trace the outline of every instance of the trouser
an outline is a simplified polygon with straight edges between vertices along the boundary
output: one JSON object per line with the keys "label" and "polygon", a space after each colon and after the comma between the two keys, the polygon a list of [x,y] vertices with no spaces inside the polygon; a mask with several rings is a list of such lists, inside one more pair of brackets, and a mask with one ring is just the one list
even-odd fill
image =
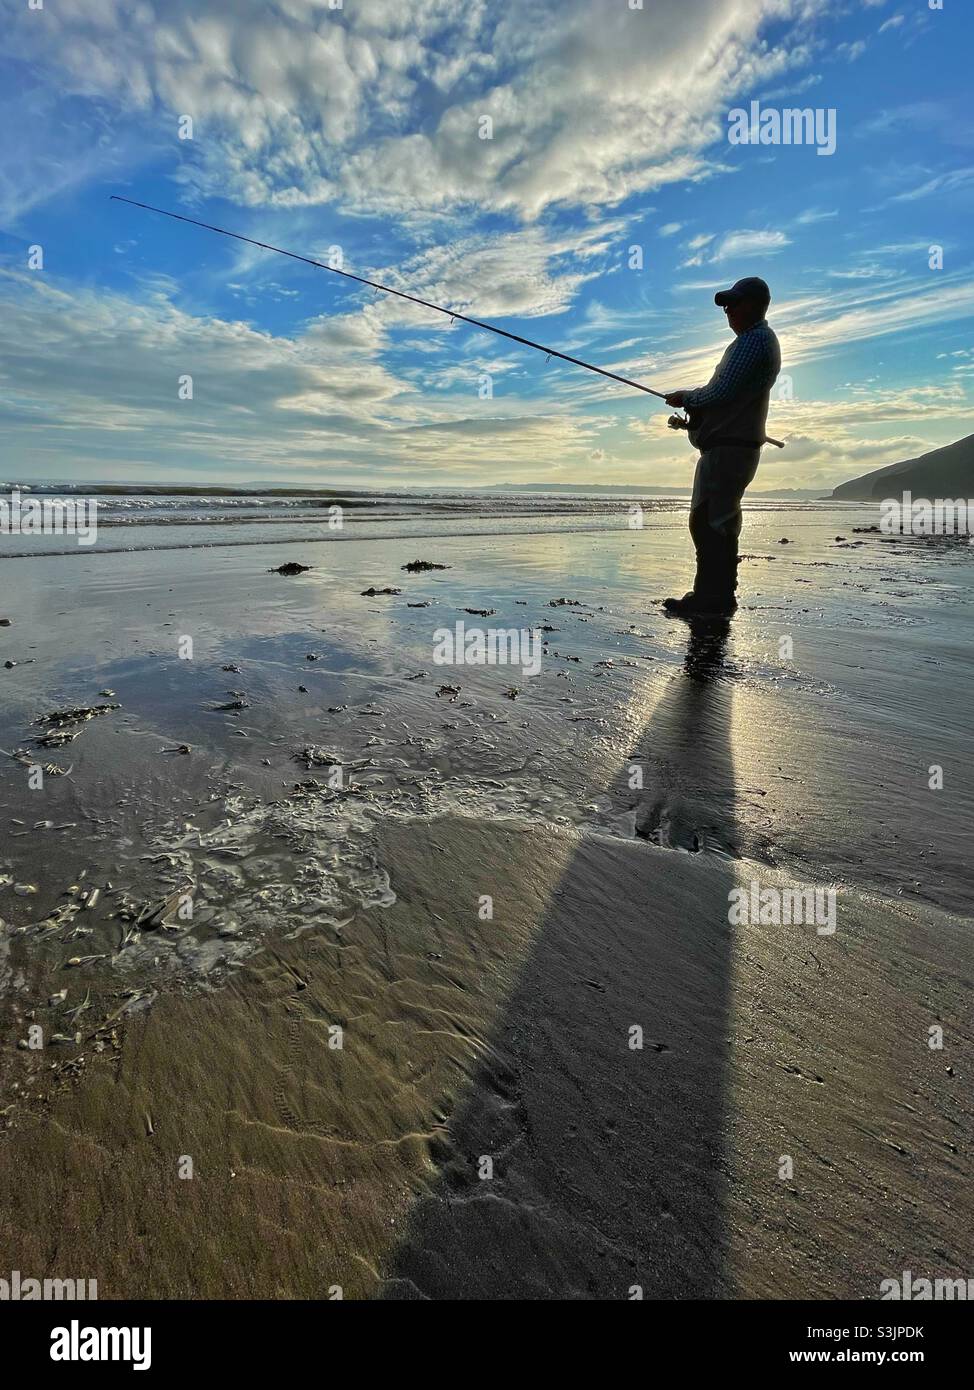
{"label": "trouser", "polygon": [[733,604],[737,585],[738,541],[742,526],[741,500],[756,472],[760,453],[757,449],[735,446],[714,447],[702,454],[697,463],[689,520],[689,529],[695,546],[697,567],[693,591],[696,599],[722,605]]}

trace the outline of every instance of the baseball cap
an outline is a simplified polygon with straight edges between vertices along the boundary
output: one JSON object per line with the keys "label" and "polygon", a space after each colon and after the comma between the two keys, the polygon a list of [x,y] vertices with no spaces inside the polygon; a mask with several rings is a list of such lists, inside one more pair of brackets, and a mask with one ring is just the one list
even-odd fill
{"label": "baseball cap", "polygon": [[738,280],[730,289],[718,292],[715,296],[715,304],[724,307],[745,300],[756,300],[769,303],[771,298],[770,290],[766,282],[758,277],[747,277]]}

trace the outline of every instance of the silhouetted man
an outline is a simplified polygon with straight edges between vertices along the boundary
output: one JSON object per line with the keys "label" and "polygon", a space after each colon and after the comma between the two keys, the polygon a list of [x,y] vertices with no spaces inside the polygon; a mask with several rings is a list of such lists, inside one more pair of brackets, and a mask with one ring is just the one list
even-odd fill
{"label": "silhouetted man", "polygon": [[738,542],[742,524],[741,500],[755,474],[764,440],[771,389],[780,369],[780,345],[766,318],[771,292],[763,279],[749,276],[715,295],[715,303],[723,308],[735,336],[706,387],[672,392],[665,397],[667,405],[686,408],[690,442],[699,449],[688,525],[695,546],[697,567],[693,590],[682,598],[668,598],[663,602],[667,613],[684,617],[727,617],[736,610]]}

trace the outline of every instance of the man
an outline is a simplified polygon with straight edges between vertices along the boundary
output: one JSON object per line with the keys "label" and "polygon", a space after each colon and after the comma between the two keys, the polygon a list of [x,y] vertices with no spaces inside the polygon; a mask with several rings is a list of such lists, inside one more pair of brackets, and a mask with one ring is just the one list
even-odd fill
{"label": "man", "polygon": [[663,608],[672,615],[688,618],[728,618],[736,609],[738,542],[742,524],[741,500],[756,472],[765,432],[771,390],[781,365],[779,343],[766,318],[771,293],[764,279],[749,276],[715,295],[715,303],[723,308],[735,339],[724,354],[709,383],[704,387],[673,392],[664,397],[668,405],[687,409],[689,440],[699,451],[688,523],[696,552],[696,574],[693,590],[682,598],[666,598]]}

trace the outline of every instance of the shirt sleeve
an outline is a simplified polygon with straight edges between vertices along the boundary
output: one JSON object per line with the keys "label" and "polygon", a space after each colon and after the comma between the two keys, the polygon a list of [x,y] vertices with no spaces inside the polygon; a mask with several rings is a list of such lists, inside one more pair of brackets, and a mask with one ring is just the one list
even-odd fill
{"label": "shirt sleeve", "polygon": [[768,356],[764,339],[759,334],[746,333],[739,336],[726,357],[721,361],[709,383],[705,386],[686,392],[683,405],[695,408],[721,404],[748,392],[750,388],[756,389],[763,385],[768,375]]}

